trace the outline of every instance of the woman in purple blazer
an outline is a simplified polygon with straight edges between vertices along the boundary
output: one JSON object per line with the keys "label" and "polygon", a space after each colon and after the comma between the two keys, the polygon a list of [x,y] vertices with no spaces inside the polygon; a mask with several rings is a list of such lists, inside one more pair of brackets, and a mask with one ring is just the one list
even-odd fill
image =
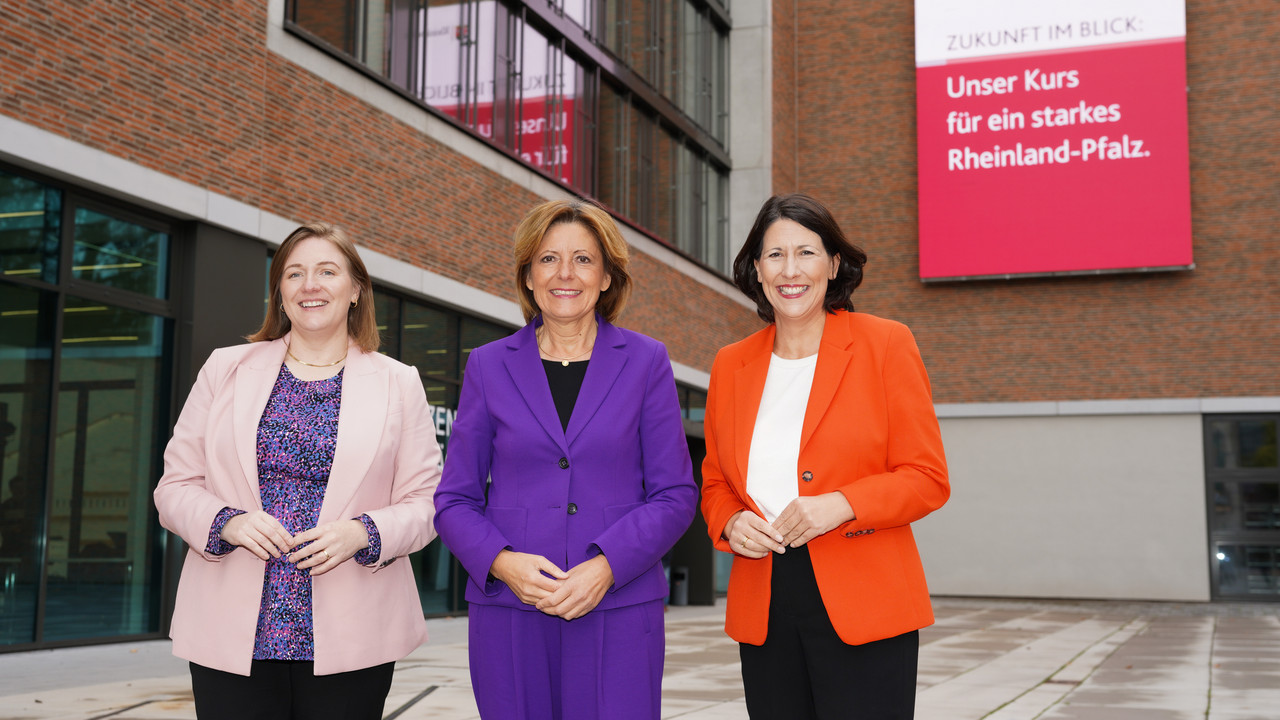
{"label": "woman in purple blazer", "polygon": [[470,669],[480,716],[495,719],[658,718],[664,653],[663,600],[669,590],[660,561],[691,523],[697,497],[670,361],[662,343],[612,325],[630,291],[627,246],[609,214],[582,200],[559,200],[536,206],[517,227],[515,241],[517,290],[528,325],[511,336],[473,350],[468,361],[442,479],[435,497],[439,535],[468,571]]}

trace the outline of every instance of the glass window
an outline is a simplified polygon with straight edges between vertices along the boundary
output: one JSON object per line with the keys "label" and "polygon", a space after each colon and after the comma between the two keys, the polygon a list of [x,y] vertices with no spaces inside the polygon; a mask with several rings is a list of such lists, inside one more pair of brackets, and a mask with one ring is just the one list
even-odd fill
{"label": "glass window", "polygon": [[454,2],[429,1],[426,7],[417,11],[418,45],[426,50],[417,54],[414,76],[422,79],[413,90],[425,102],[486,137],[493,137],[492,121],[494,88],[496,17],[494,0]]}
{"label": "glass window", "polygon": [[[721,217],[712,203],[723,189],[705,166],[709,153],[719,158],[719,149],[704,146],[706,136],[723,146],[727,136],[727,30],[706,4],[695,0],[549,0],[543,3],[484,0],[360,0],[344,3],[327,0],[299,0],[288,5],[293,23],[409,92],[419,100],[582,194],[594,196],[613,210],[714,269],[724,272]],[[584,35],[524,22],[546,12],[547,7],[588,30],[587,38],[612,52],[630,70],[609,78],[590,60],[596,48],[582,45]],[[686,121],[671,114],[680,112],[707,132],[690,137],[678,130]],[[649,87],[671,101],[673,107],[636,98],[649,96]],[[679,147],[686,145],[694,157],[680,157]]]}
{"label": "glass window", "polygon": [[72,275],[75,279],[88,281],[157,298],[167,297],[169,238],[167,234],[134,223],[121,220],[93,210],[78,208],[75,212],[74,247]]}
{"label": "glass window", "polygon": [[4,275],[37,279],[50,283],[57,282],[57,267],[61,217],[61,192],[25,178],[0,172],[0,270]]}
{"label": "glass window", "polygon": [[695,422],[703,422],[705,417],[705,412],[707,396],[705,391],[690,389],[688,393],[688,399],[686,409],[686,418]]}
{"label": "glass window", "polygon": [[1231,482],[1220,481],[1214,482],[1211,508],[1212,530],[1239,530],[1243,531],[1280,530],[1280,482]]}
{"label": "glass window", "polygon": [[382,292],[374,290],[375,313],[381,344],[380,351],[390,357],[397,358],[401,357],[400,348],[400,303],[399,299]]}
{"label": "glass window", "polygon": [[55,294],[0,282],[0,645],[35,642],[37,597],[43,563],[40,556],[43,534],[44,504],[52,358],[50,331],[56,300]]}
{"label": "glass window", "polygon": [[1220,544],[1215,552],[1218,565],[1218,590],[1222,596],[1280,598],[1280,544],[1241,544]]}
{"label": "glass window", "polygon": [[1211,457],[1215,468],[1277,468],[1277,420],[1255,420],[1216,420],[1211,422],[1209,430]]}
{"label": "glass window", "polygon": [[591,31],[593,27],[591,15],[596,3],[595,0],[559,0],[558,7],[565,16],[572,20],[581,27]]}
{"label": "glass window", "polygon": [[569,156],[575,130],[578,72],[577,64],[557,46],[550,44],[542,34],[525,25],[522,47],[522,80],[517,152],[525,162],[570,185],[574,184],[572,173],[573,164]]}
{"label": "glass window", "polygon": [[632,110],[625,96],[609,83],[600,82],[598,146],[597,197],[621,215],[633,217],[635,205],[631,177],[631,124]]}
{"label": "glass window", "polygon": [[406,300],[403,307],[404,319],[402,339],[403,345],[402,361],[417,368],[424,381],[428,402],[433,405],[451,408],[457,408],[458,344],[456,315]]}
{"label": "glass window", "polygon": [[150,575],[151,488],[158,472],[155,463],[160,398],[164,397],[163,322],[159,317],[77,298],[66,298],[63,347],[58,389],[52,501],[48,531],[47,588],[44,640],[137,634],[154,627],[157,612]]}
{"label": "glass window", "polygon": [[459,373],[460,378],[469,354],[473,349],[508,336],[512,331],[506,327],[469,317],[464,315],[461,319],[461,354],[462,368]]}

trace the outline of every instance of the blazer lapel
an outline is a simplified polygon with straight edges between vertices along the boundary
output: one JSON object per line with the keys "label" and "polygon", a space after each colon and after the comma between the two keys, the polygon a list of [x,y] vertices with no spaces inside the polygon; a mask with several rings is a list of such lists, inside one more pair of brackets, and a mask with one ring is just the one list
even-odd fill
{"label": "blazer lapel", "polygon": [[598,411],[629,358],[624,349],[626,345],[625,336],[614,326],[597,316],[598,328],[597,336],[585,376],[565,433],[566,441],[570,443],[584,429],[586,424]]}
{"label": "blazer lapel", "polygon": [[234,440],[236,452],[246,481],[260,509],[261,501],[257,463],[257,433],[260,420],[284,361],[288,335],[280,339],[263,343],[245,356],[236,372],[233,405]]}
{"label": "blazer lapel", "polygon": [[849,318],[846,311],[827,316],[802,429],[800,448],[802,452],[833,401],[837,389],[854,355],[849,348],[852,340]]}
{"label": "blazer lapel", "polygon": [[771,324],[759,333],[759,344],[748,354],[748,361],[735,372],[733,400],[735,455],[740,477],[745,488],[749,456],[754,428],[771,359],[776,327]]}
{"label": "blazer lapel", "polygon": [[340,518],[333,517],[345,508],[366,474],[378,451],[389,406],[389,376],[385,370],[380,370],[357,345],[352,344],[349,348],[342,384],[336,447],[319,519],[321,523]]}
{"label": "blazer lapel", "polygon": [[540,321],[536,319],[507,338],[507,352],[504,363],[521,397],[531,412],[550,437],[566,455],[568,450],[564,429],[561,425],[551,394],[545,371],[542,366],[535,333]]}

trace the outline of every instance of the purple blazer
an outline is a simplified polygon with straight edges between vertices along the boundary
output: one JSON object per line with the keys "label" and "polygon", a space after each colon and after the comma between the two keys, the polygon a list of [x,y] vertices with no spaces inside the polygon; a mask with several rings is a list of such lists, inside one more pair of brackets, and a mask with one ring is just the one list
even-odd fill
{"label": "purple blazer", "polygon": [[519,600],[506,585],[487,575],[501,549],[542,555],[565,570],[604,552],[616,581],[597,607],[607,609],[664,598],[669,588],[659,561],[690,525],[698,500],[672,370],[665,346],[649,337],[616,327],[598,318],[599,329],[593,353],[567,429],[562,429],[536,343],[537,319],[511,336],[472,350],[467,363],[458,411],[447,447],[445,469],[435,497],[438,534],[471,576],[465,595],[468,602],[537,611]]}

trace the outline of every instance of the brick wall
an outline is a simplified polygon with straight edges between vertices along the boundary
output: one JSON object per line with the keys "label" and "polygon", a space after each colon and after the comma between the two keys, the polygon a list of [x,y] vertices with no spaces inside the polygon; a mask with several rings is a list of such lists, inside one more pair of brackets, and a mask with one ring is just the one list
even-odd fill
{"label": "brick wall", "polygon": [[[87,3],[68,13],[60,2],[3,3],[4,24],[0,29],[0,112],[76,141],[262,209],[288,217],[325,219],[345,225],[359,244],[512,300],[510,238],[515,223],[539,198],[266,49],[266,0],[209,0],[165,4],[123,1]],[[753,313],[646,256],[637,256],[634,275],[639,287],[621,323],[668,342],[674,360],[708,370],[716,349],[759,327]]]}
{"label": "brick wall", "polygon": [[[923,285],[918,281],[913,3],[903,0],[781,0],[775,3],[775,132],[786,133],[787,65],[795,62],[795,136],[774,137],[775,189],[791,190],[786,168],[793,146],[798,157],[795,186],[827,201],[848,233],[870,253],[865,282],[854,298],[858,309],[906,321],[915,332],[931,374],[937,402],[955,402],[1280,395],[1280,243],[1274,238],[1280,219],[1278,82],[1280,78],[1280,5],[1272,0],[1187,0],[1187,34],[1192,211],[1195,270],[1188,272]],[[795,1],[794,57],[786,56],[784,7]]]}

